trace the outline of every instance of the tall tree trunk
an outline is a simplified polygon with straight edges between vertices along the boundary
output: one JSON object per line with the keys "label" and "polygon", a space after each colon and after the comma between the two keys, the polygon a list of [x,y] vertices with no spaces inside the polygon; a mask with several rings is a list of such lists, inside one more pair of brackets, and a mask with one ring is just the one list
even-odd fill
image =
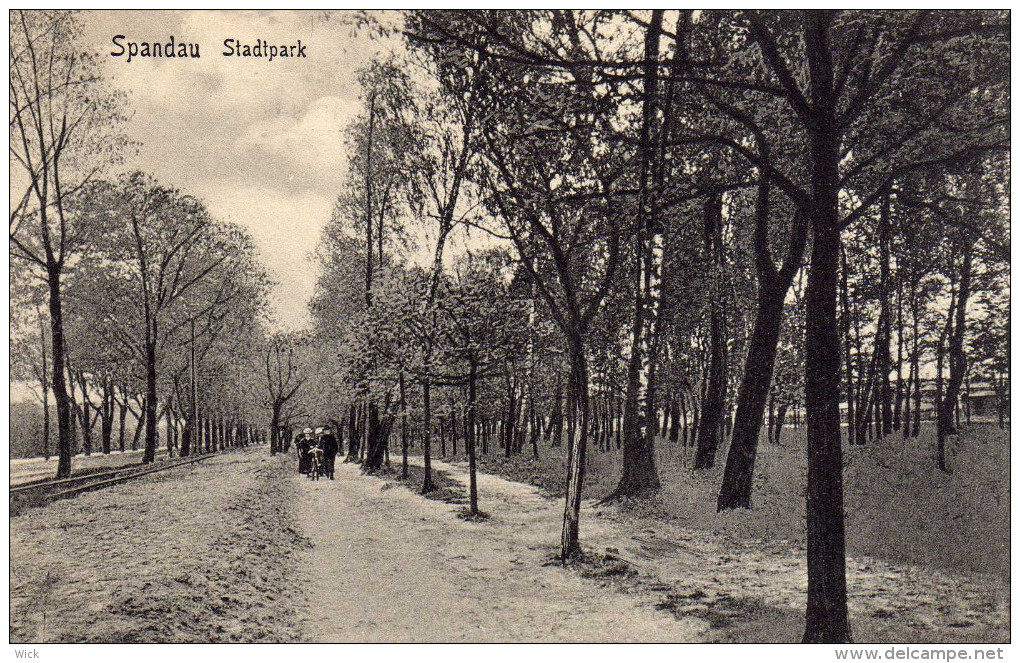
{"label": "tall tree trunk", "polygon": [[807,296],[806,395],[808,433],[808,475],[807,512],[809,579],[808,616],[805,637],[806,642],[849,642],[850,634],[846,603],[845,544],[842,475],[842,457],[839,410],[839,341],[836,324],[835,305],[836,260],[833,254],[838,255],[839,232],[827,223],[822,232],[815,232],[811,271]]}
{"label": "tall tree trunk", "polygon": [[693,390],[691,390],[691,426],[686,444],[692,447],[696,446],[696,441],[699,435],[701,421],[700,417],[702,408],[701,403],[698,398],[698,394]]}
{"label": "tall tree trunk", "polygon": [[[1005,429],[1005,413],[1007,400],[1006,391],[1006,381],[1003,375],[999,374],[996,381],[996,399],[997,421],[999,429]],[[1007,360],[1007,366],[1009,365]]]}
{"label": "tall tree trunk", "polygon": [[802,260],[806,242],[806,228],[801,213],[797,212],[793,219],[788,248],[781,267],[776,269],[769,246],[770,200],[770,180],[764,177],[758,187],[755,215],[756,219],[754,234],[755,256],[755,269],[758,279],[758,303],[753,331],[749,341],[743,376],[738,393],[735,421],[722,484],[717,503],[717,509],[750,508],[753,474],[758,443],[768,395],[773,378],[774,366],[782,323],[784,300]]}
{"label": "tall tree trunk", "polygon": [[401,475],[401,479],[406,481],[409,475],[408,460],[407,414],[406,409],[405,376],[402,370],[399,377],[399,389],[401,420],[401,450],[402,454]]}
{"label": "tall tree trunk", "polygon": [[965,423],[969,428],[971,424],[971,386],[969,370],[965,374],[964,382],[963,403],[965,415]]}
{"label": "tall tree trunk", "polygon": [[785,423],[789,406],[789,402],[784,401],[779,404],[777,412],[776,421],[774,432],[774,437],[771,442],[772,444],[781,445],[781,436]]}
{"label": "tall tree trunk", "polygon": [[569,340],[569,348],[571,372],[571,390],[575,399],[578,413],[578,436],[571,446],[567,469],[568,479],[561,544],[561,559],[565,562],[580,554],[579,533],[579,525],[581,498],[583,485],[589,420],[588,370],[583,337],[575,331]]}
{"label": "tall tree trunk", "polygon": [[573,454],[573,446],[576,436],[577,412],[577,388],[574,382],[574,377],[572,369],[571,374],[568,384],[566,399],[567,454],[568,460]]}
{"label": "tall tree trunk", "polygon": [[348,452],[345,462],[354,462],[357,460],[360,437],[357,420],[358,416],[358,407],[356,402],[352,402],[349,406],[348,415],[348,435],[349,439]]}
{"label": "tall tree trunk", "polygon": [[892,426],[894,431],[900,431],[902,424],[903,400],[903,374],[902,376],[904,343],[903,297],[902,278],[897,274],[897,326],[896,385],[894,399],[893,419]]}
{"label": "tall tree trunk", "polygon": [[855,407],[853,358],[851,352],[851,315],[849,301],[849,289],[848,285],[849,269],[845,248],[840,246],[841,265],[840,276],[841,286],[840,295],[842,307],[843,358],[846,377],[846,392],[847,410],[846,415],[848,444],[852,445],[856,444],[856,431],[857,427]]}
{"label": "tall tree trunk", "polygon": [[466,440],[469,464],[469,507],[471,515],[478,516],[478,498],[475,451],[475,422],[477,362],[472,357],[469,361],[467,418],[468,422],[468,436]]}
{"label": "tall tree trunk", "polygon": [[532,449],[533,459],[539,459],[538,441],[540,433],[539,421],[535,406],[534,389],[532,384],[529,388],[531,392],[529,396],[528,414],[530,425],[529,438]]}
{"label": "tall tree trunk", "polygon": [[688,418],[689,407],[688,409],[687,397],[684,390],[680,390],[680,395],[683,421],[681,431],[681,445],[686,448],[690,443],[690,422]]}
{"label": "tall tree trunk", "polygon": [[551,447],[558,447],[562,445],[562,440],[564,420],[563,405],[564,392],[562,382],[558,379],[554,399],[554,409],[550,419],[550,425],[547,431],[551,438]]}
{"label": "tall tree trunk", "polygon": [[516,412],[515,407],[515,387],[514,387],[511,374],[507,373],[506,377],[507,401],[507,406],[503,423],[503,435],[505,455],[506,458],[511,458],[514,448]]}
{"label": "tall tree trunk", "polygon": [[49,409],[49,387],[44,383],[41,388],[42,394],[43,422],[43,455],[44,459],[48,460],[50,456],[50,447],[49,447],[51,427],[51,417]]}
{"label": "tall tree trunk", "polygon": [[[855,382],[847,387],[852,393],[852,397],[855,404],[855,413],[851,424],[854,430],[852,442],[856,445],[863,445],[866,441],[866,431],[864,430],[868,423],[871,389],[868,385],[873,383],[875,353],[873,352],[867,368],[862,357],[862,340],[860,316],[850,319],[854,334],[852,346],[856,349],[852,371],[848,374],[852,377],[856,376]],[[846,257],[845,249],[841,246],[841,256]],[[849,263],[846,264],[849,272]]]}
{"label": "tall tree trunk", "polygon": [[710,322],[710,336],[711,354],[708,383],[705,397],[702,401],[700,410],[694,464],[694,469],[707,469],[713,467],[717,450],[719,446],[724,404],[725,386],[725,367],[723,357],[722,346],[725,341],[721,329],[720,313],[712,312]]}
{"label": "tall tree trunk", "polygon": [[768,398],[767,413],[767,439],[770,444],[774,442],[774,435],[776,415],[775,393],[776,389],[774,386]]}
{"label": "tall tree trunk", "polygon": [[90,456],[93,450],[92,438],[91,411],[91,402],[88,393],[88,384],[82,371],[77,377],[82,394],[80,404],[79,413],[83,444],[83,451],[85,456]]}
{"label": "tall tree trunk", "polygon": [[102,451],[104,455],[109,455],[111,451],[111,447],[114,418],[113,385],[109,378],[104,379],[104,386],[101,416],[101,437]]}
{"label": "tall tree trunk", "polygon": [[445,415],[439,415],[438,418],[439,431],[440,451],[441,458],[446,457],[446,440],[445,419]]}
{"label": "tall tree trunk", "polygon": [[811,217],[813,232],[812,254],[806,295],[805,374],[805,398],[807,414],[808,477],[806,494],[808,590],[804,642],[849,642],[851,638],[847,607],[845,533],[839,399],[840,371],[840,344],[836,307],[840,248],[839,189],[840,134],[837,121],[832,56],[829,32],[834,15],[824,11],[813,11],[805,19],[805,44],[809,70],[812,120],[808,129],[812,164],[811,181]]}
{"label": "tall tree trunk", "polygon": [[153,320],[151,335],[146,342],[146,392],[145,445],[142,462],[146,464],[154,462],[158,443],[157,390],[156,324]]}
{"label": "tall tree trunk", "polygon": [[956,315],[952,334],[949,339],[948,351],[949,355],[950,372],[943,409],[951,409],[959,403],[960,390],[968,369],[964,343],[966,328],[966,316],[971,287],[973,244],[969,237],[964,240],[963,254],[960,270]]}
{"label": "tall tree trunk", "polygon": [[681,431],[682,403],[683,397],[682,393],[676,393],[671,400],[671,409],[670,424],[668,432],[669,439],[672,444],[676,444],[679,440]]}
{"label": "tall tree trunk", "polygon": [[893,429],[893,408],[890,378],[891,370],[891,349],[892,309],[890,294],[892,283],[890,275],[891,232],[890,215],[890,194],[887,188],[880,207],[879,224],[880,282],[879,286],[880,298],[879,332],[876,339],[877,365],[877,388],[876,413],[880,415],[882,436],[890,434]]}
{"label": "tall tree trunk", "polygon": [[62,313],[61,268],[59,264],[52,262],[47,265],[47,280],[49,291],[48,303],[50,318],[52,357],[51,381],[57,412],[58,434],[58,456],[57,479],[70,477],[74,442],[71,430],[71,412],[66,380],[66,359]]}
{"label": "tall tree trunk", "polygon": [[694,464],[694,469],[707,469],[713,467],[719,443],[725,401],[726,379],[725,345],[726,341],[723,329],[723,312],[716,289],[721,288],[722,268],[722,197],[716,194],[705,204],[704,243],[714,267],[713,271],[710,320],[710,357],[706,393],[702,401]]}
{"label": "tall tree trunk", "polygon": [[458,427],[458,422],[455,409],[450,414],[450,435],[452,456],[457,457],[458,441],[458,436],[459,432]]}
{"label": "tall tree trunk", "polygon": [[43,414],[43,453],[44,459],[48,460],[50,456],[50,433],[51,427],[49,405],[49,395],[51,387],[49,377],[46,331],[44,317],[41,311],[37,305],[37,317],[39,324],[39,332],[41,356],[39,376]]}
{"label": "tall tree trunk", "polygon": [[855,435],[855,444],[862,445],[870,438],[870,427],[872,423],[877,400],[879,395],[877,385],[877,352],[873,352],[867,370],[861,378],[862,385],[859,391],[860,395],[857,410],[858,419],[856,424],[857,428]]}
{"label": "tall tree trunk", "polygon": [[948,472],[945,462],[945,436],[956,432],[953,422],[953,416],[958,403],[961,386],[967,370],[967,360],[964,348],[966,317],[966,310],[970,292],[972,260],[972,242],[969,237],[964,240],[963,253],[959,273],[959,284],[955,312],[951,308],[950,316],[955,315],[948,338],[949,377],[942,400],[939,404],[937,415],[938,419],[939,469]]}
{"label": "tall tree trunk", "polygon": [[282,404],[279,399],[275,399],[272,405],[272,412],[270,426],[270,454],[275,455],[281,448],[279,437],[281,421],[281,414]]}
{"label": "tall tree trunk", "polygon": [[911,438],[917,438],[920,432],[922,395],[920,372],[920,315],[918,298],[915,287],[912,297],[912,338],[911,367],[914,377],[913,395],[914,403],[913,423],[911,433]]}
{"label": "tall tree trunk", "polygon": [[904,393],[903,408],[902,433],[904,439],[908,439],[910,435],[911,424],[911,408],[912,388],[914,381],[913,364],[912,362],[908,369],[906,388]]}
{"label": "tall tree trunk", "polygon": [[657,230],[657,203],[651,182],[654,177],[660,119],[658,108],[659,52],[663,21],[663,10],[653,10],[645,35],[642,113],[639,148],[640,166],[637,219],[638,227],[635,236],[635,263],[630,355],[628,360],[623,429],[623,472],[617,487],[606,499],[636,495],[659,490],[659,481],[654,461],[654,435],[649,435],[646,429],[656,424],[649,419],[649,412],[654,415],[654,403],[642,412],[642,400],[647,401],[654,376],[645,371],[645,363],[652,360],[648,351],[650,318],[655,307],[651,285],[656,257],[653,250],[653,238]]}
{"label": "tall tree trunk", "polygon": [[139,414],[137,418],[133,435],[131,448],[132,452],[137,450],[142,431],[144,430],[147,411],[145,403],[145,399],[143,396],[139,409]]}
{"label": "tall tree trunk", "polygon": [[938,342],[936,350],[936,389],[934,407],[936,434],[936,464],[939,470],[945,473],[950,473],[945,458],[946,426],[948,425],[944,418],[942,405],[944,390],[944,361],[946,340],[953,322],[953,315],[955,308],[955,291],[952,298],[946,322]]}
{"label": "tall tree trunk", "polygon": [[423,415],[424,419],[423,430],[423,439],[424,475],[421,493],[426,494],[434,489],[431,467],[431,430],[432,424],[431,415],[431,384],[428,375],[428,361],[426,365],[425,377],[422,384],[423,394]]}
{"label": "tall tree trunk", "polygon": [[379,405],[373,400],[369,402],[367,423],[368,429],[368,441],[363,464],[363,471],[370,473],[376,473],[382,468],[389,435],[391,422],[388,416],[384,419],[380,415]]}
{"label": "tall tree trunk", "polygon": [[118,434],[119,442],[119,449],[121,453],[124,453],[126,449],[125,445],[126,443],[125,431],[128,408],[127,402],[128,394],[122,390],[123,402],[119,404],[119,430]]}
{"label": "tall tree trunk", "polygon": [[69,375],[67,379],[69,405],[71,414],[70,421],[70,433],[72,444],[72,454],[77,454],[80,449],[78,443],[78,425],[80,421],[79,408],[75,400],[74,387],[74,380]]}
{"label": "tall tree trunk", "polygon": [[758,309],[753,330],[749,343],[744,373],[738,395],[736,420],[725,467],[722,485],[717,502],[717,511],[737,508],[750,508],[756,452],[762,424],[769,386],[771,382],[782,322],[783,300],[788,285],[765,279],[759,286]]}

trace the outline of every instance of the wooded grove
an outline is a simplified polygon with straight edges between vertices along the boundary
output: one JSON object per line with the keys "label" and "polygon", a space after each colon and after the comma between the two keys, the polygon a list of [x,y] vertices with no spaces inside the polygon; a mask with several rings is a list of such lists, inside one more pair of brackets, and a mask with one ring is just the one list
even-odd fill
{"label": "wooded grove", "polygon": [[[245,228],[214,219],[203,202],[144,173],[120,173],[119,159],[134,148],[124,135],[123,97],[76,46],[74,14],[16,11],[11,18],[11,269],[13,370],[37,392],[46,417],[43,453],[60,455],[58,477],[70,476],[72,455],[141,448],[150,462],[161,443],[182,456],[267,437],[275,455],[292,428],[327,424],[341,433],[346,460],[368,473],[408,472],[409,455],[423,457],[422,494],[436,489],[433,459],[465,459],[470,469],[468,517],[484,517],[486,497],[476,478],[483,462],[554,458],[565,501],[558,559],[566,564],[584,557],[583,497],[624,505],[654,499],[668,480],[660,468],[665,448],[695,477],[721,470],[711,496],[719,512],[754,508],[763,486],[754,473],[762,447],[803,442],[807,578],[805,642],[849,642],[844,475],[846,449],[931,435],[930,460],[938,471],[951,475],[958,436],[973,425],[1006,427],[1009,419],[1009,11],[409,10],[396,27],[363,13],[354,27],[399,38],[400,50],[379,56],[358,72],[358,115],[342,127],[349,163],[314,257],[318,270],[309,328],[288,332],[271,324],[267,300],[272,283]],[[609,486],[595,496],[587,483],[600,457],[615,458]],[[56,448],[50,448],[50,398],[55,404]]]}

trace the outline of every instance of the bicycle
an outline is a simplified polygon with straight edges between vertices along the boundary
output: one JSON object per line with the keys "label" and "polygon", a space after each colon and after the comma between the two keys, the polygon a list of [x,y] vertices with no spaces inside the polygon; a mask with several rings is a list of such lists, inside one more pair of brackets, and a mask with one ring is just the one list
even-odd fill
{"label": "bicycle", "polygon": [[323,453],[321,449],[317,448],[314,448],[309,451],[310,461],[310,476],[313,481],[317,481],[323,472]]}

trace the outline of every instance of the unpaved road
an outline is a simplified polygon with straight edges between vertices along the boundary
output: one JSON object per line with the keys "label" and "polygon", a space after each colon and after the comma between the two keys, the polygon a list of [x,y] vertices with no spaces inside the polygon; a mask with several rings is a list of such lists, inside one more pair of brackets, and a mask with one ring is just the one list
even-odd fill
{"label": "unpaved road", "polygon": [[[483,509],[492,515],[489,521],[469,522],[457,517],[458,506],[426,499],[410,491],[375,478],[360,476],[357,466],[337,464],[336,481],[312,481],[295,476],[300,506],[296,513],[300,530],[314,546],[303,554],[307,605],[300,609],[298,628],[305,640],[323,642],[630,642],[698,641],[699,621],[691,619],[680,620],[647,604],[649,598],[615,592],[548,563],[556,552],[563,503],[542,498],[534,488],[480,474]],[[437,462],[439,468],[454,470]]]}
{"label": "unpaved road", "polygon": [[[803,629],[806,570],[803,550],[784,541],[727,538],[722,533],[684,527],[682,519],[655,519],[585,502],[582,512],[582,546],[596,557],[608,551],[639,572],[636,576],[596,564],[564,569],[553,561],[558,545],[564,500],[545,498],[535,487],[480,473],[481,508],[492,518],[472,523],[458,517],[461,506],[428,499],[391,481],[361,475],[359,466],[338,464],[337,480],[312,482],[296,474],[293,457],[271,457],[263,446],[227,453],[209,460],[34,509],[11,518],[10,633],[11,642],[401,642],[798,641]],[[1004,642],[1010,639],[1010,589],[1002,577],[968,576],[865,558],[848,559],[851,621],[858,642]],[[435,468],[462,485],[468,480],[464,466],[433,461]]]}
{"label": "unpaved road", "polygon": [[294,551],[308,544],[291,528],[293,495],[286,493],[291,466],[282,457],[271,458],[265,445],[231,451],[203,461],[32,509],[10,519],[10,642],[277,642],[294,640]]}
{"label": "unpaved road", "polygon": [[[545,497],[534,487],[479,472],[480,507],[492,517],[484,522],[467,522],[456,515],[464,507],[426,499],[411,490],[361,474],[356,466],[339,464],[336,482],[313,482],[293,476],[298,529],[313,543],[302,555],[306,604],[297,609],[301,638],[321,642],[385,641],[400,642],[632,642],[798,642],[803,632],[807,573],[804,552],[782,541],[736,541],[716,533],[688,529],[676,523],[636,517],[586,501],[582,510],[582,546],[595,554],[610,550],[640,571],[638,578],[583,577],[552,562],[558,548],[564,501]],[[858,642],[1004,642],[1010,639],[1010,604],[1007,585],[998,577],[967,576],[861,558],[848,560],[851,619]],[[433,467],[466,486],[467,474],[463,465],[433,461]]]}

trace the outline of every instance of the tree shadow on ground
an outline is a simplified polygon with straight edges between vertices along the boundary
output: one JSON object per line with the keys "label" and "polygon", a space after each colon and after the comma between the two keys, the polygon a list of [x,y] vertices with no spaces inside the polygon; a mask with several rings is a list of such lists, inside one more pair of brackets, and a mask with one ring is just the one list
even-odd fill
{"label": "tree shadow on ground", "polygon": [[[463,505],[467,504],[467,495],[462,485],[445,472],[434,468],[431,470],[433,489],[423,495],[428,499],[450,504]],[[398,485],[412,491],[420,494],[424,479],[424,468],[414,465],[408,465],[408,479],[401,479],[399,470],[394,468],[385,468],[376,475],[387,481],[387,486]]]}

